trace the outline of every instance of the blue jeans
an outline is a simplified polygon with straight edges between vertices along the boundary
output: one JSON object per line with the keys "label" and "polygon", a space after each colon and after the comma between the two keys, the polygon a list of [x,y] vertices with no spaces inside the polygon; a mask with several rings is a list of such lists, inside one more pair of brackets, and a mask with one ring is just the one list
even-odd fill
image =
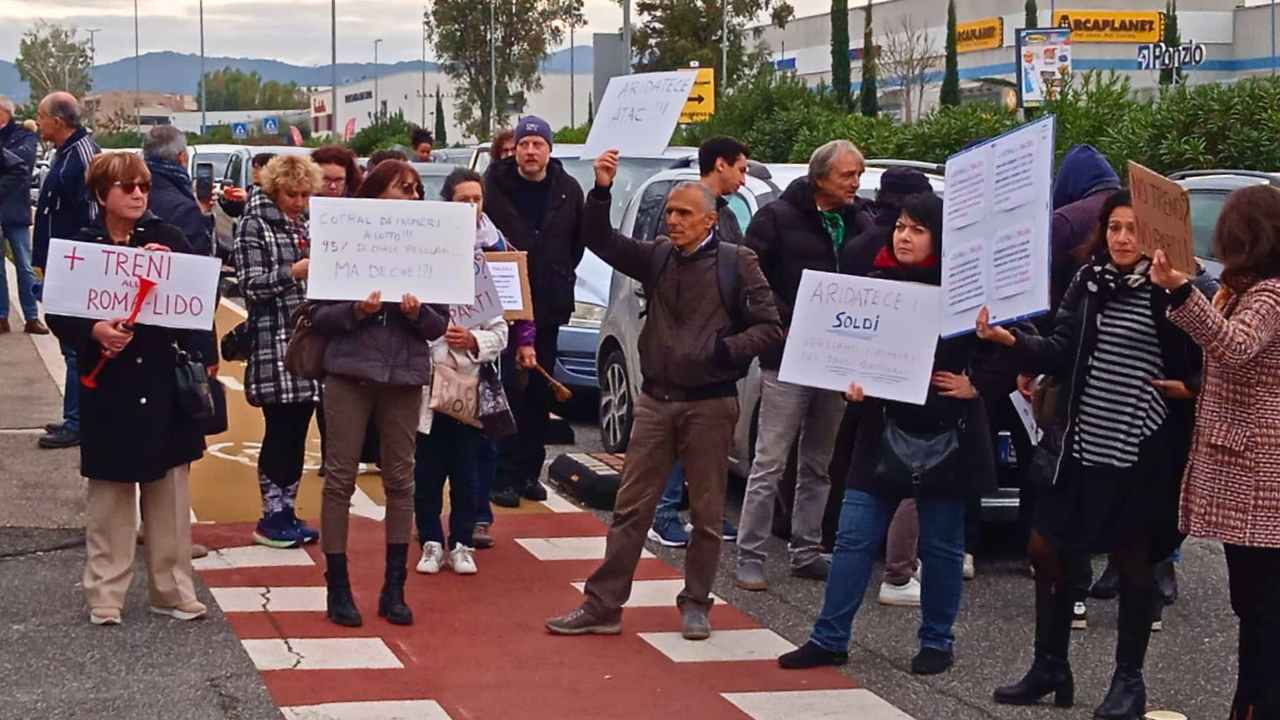
{"label": "blue jeans", "polygon": [[655,525],[662,521],[677,521],[679,509],[683,498],[685,479],[685,473],[682,463],[677,461],[673,467],[656,510]]}
{"label": "blue jeans", "polygon": [[0,319],[7,318],[9,313],[9,301],[6,265],[2,258],[6,238],[11,249],[16,270],[20,304],[24,319],[28,321],[38,319],[38,309],[34,289],[36,279],[32,264],[32,254],[30,228],[5,226],[0,231]]}
{"label": "blue jeans", "polygon": [[[847,652],[851,636],[852,622],[864,598],[874,562],[897,503],[857,490],[848,490],[843,503],[830,574],[826,587],[823,607],[810,638],[814,643],[831,652]],[[922,568],[922,623],[918,634],[921,646],[950,652],[954,643],[953,627],[960,605],[963,577],[965,502],[958,499],[924,498],[917,502],[920,529],[918,550]]]}
{"label": "blue jeans", "polygon": [[427,435],[418,434],[414,472],[415,480],[414,501],[419,542],[445,542],[441,518],[443,507],[443,489],[447,478],[450,486],[450,509],[448,549],[461,544],[474,548],[473,533],[476,519],[474,504],[479,450],[484,437],[478,429],[468,426],[438,412],[433,418],[431,433]]}
{"label": "blue jeans", "polygon": [[492,524],[494,520],[489,494],[493,483],[496,479],[498,460],[498,446],[497,442],[485,436],[480,446],[477,467],[477,477],[475,499],[475,522]]}
{"label": "blue jeans", "polygon": [[76,347],[60,341],[60,347],[66,366],[65,391],[63,402],[63,421],[65,429],[70,432],[79,432],[80,426],[80,411],[79,407],[80,381],[77,365],[78,353]]}

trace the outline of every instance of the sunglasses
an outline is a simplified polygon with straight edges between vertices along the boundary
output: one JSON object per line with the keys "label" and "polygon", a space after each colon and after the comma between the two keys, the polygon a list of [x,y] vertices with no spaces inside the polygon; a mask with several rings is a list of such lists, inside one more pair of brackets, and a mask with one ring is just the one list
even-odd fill
{"label": "sunglasses", "polygon": [[151,188],[151,183],[148,181],[117,181],[111,184],[121,189],[126,194],[133,194],[135,190],[140,190],[144,194],[148,194]]}

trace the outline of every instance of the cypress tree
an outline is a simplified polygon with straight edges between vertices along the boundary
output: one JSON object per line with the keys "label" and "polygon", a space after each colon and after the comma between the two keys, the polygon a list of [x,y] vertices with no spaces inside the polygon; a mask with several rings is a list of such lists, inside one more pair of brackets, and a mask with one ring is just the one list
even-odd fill
{"label": "cypress tree", "polygon": [[955,0],[948,0],[947,34],[944,77],[941,90],[940,101],[941,106],[957,106],[961,103],[958,69],[957,26]]}
{"label": "cypress tree", "polygon": [[1038,10],[1036,0],[1026,0],[1025,9],[1025,14],[1024,27],[1029,28],[1035,28],[1039,27]]}
{"label": "cypress tree", "polygon": [[447,147],[447,125],[445,119],[441,92],[439,86],[437,86],[436,93],[435,118],[435,128],[434,137],[436,145],[440,147]]}
{"label": "cypress tree", "polygon": [[850,73],[848,11],[848,0],[832,0],[830,17],[831,33],[830,47],[832,72],[831,77],[833,91],[840,104],[847,105],[850,101]]}
{"label": "cypress tree", "polygon": [[879,112],[877,80],[877,69],[873,33],[872,0],[868,0],[864,13],[864,30],[862,68],[862,81],[860,97],[860,105],[861,113],[868,117],[877,117]]}

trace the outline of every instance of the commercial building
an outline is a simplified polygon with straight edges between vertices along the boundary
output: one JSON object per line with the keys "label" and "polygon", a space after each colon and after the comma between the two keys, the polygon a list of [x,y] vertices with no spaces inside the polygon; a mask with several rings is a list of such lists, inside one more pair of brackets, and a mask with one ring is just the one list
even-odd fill
{"label": "commercial building", "polygon": [[[375,104],[385,116],[402,113],[406,120],[434,130],[437,87],[441,93],[445,116],[445,125],[450,143],[475,139],[466,137],[457,118],[457,93],[451,79],[439,72],[414,72],[401,72],[341,85],[338,89],[338,133],[346,133],[349,122],[353,133],[371,125],[375,114]],[[555,129],[586,122],[592,85],[592,76],[589,69],[574,76],[567,73],[544,72],[541,76],[542,90],[528,94],[523,110],[518,114],[537,114],[545,119]],[[324,135],[333,130],[332,97],[330,90],[326,88],[311,93],[311,126],[313,134]],[[514,120],[514,113],[507,116]]]}
{"label": "commercial building", "polygon": [[[1053,10],[1040,10],[1039,27],[1071,26],[1073,30],[1071,53],[1073,71],[1110,70],[1127,76],[1137,92],[1150,92],[1159,84],[1159,71],[1139,69],[1138,47],[1162,40],[1165,3],[1161,0],[1058,0]],[[1179,0],[1177,18],[1182,42],[1204,45],[1204,62],[1197,67],[1184,69],[1187,83],[1231,81],[1252,75],[1274,72],[1272,10],[1264,4],[1246,8],[1241,0]],[[1016,103],[1016,30],[1025,26],[1024,0],[964,0],[957,3],[960,77],[963,97]],[[946,44],[947,0],[887,0],[873,5],[873,35],[882,60],[878,76],[882,108],[899,116],[903,114],[902,78],[893,76],[884,61],[886,48],[893,44],[924,50],[936,60],[918,107],[908,112],[927,111],[936,104],[942,76],[942,59]],[[776,68],[791,72],[811,84],[830,83],[830,14],[793,19],[784,30],[771,26],[761,28]],[[860,89],[864,30],[864,0],[850,1],[849,28],[852,85],[855,92]]]}

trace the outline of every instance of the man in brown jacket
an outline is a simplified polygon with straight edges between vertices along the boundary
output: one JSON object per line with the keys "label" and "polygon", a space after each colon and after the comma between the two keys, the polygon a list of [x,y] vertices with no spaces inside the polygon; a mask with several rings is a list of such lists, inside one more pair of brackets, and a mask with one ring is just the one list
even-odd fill
{"label": "man in brown jacket", "polygon": [[666,479],[677,457],[687,469],[694,531],[686,559],[686,585],[676,601],[682,612],[684,638],[697,641],[709,637],[710,590],[718,566],[730,442],[739,412],[736,385],[754,358],[782,341],[781,325],[770,290],[752,250],[720,242],[716,232],[716,198],[706,187],[694,182],[678,184],[668,197],[665,215],[669,236],[652,243],[630,239],[614,231],[609,220],[610,190],[618,168],[618,152],[609,150],[595,162],[596,186],[587,197],[581,233],[594,253],[621,272],[643,283],[649,298],[647,320],[638,342],[643,382],[603,563],[586,583],[584,604],[565,616],[546,621],[549,632],[564,635],[621,633],[621,608],[630,595],[633,576]]}

